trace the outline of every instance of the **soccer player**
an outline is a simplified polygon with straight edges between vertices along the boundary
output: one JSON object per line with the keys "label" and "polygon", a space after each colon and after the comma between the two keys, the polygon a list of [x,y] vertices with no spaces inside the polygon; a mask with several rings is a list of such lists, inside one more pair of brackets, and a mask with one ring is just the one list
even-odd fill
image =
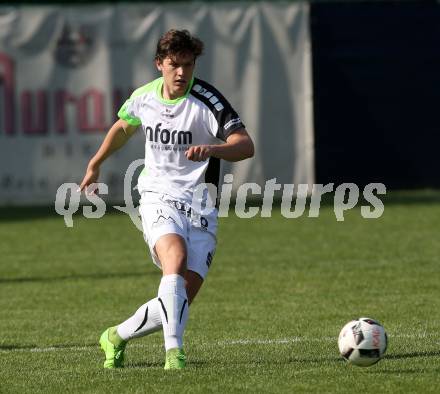
{"label": "soccer player", "polygon": [[[218,185],[220,168],[220,160],[237,161],[252,157],[254,153],[253,143],[238,115],[218,90],[211,85],[193,76],[196,58],[203,52],[203,43],[185,30],[170,30],[161,37],[157,44],[155,64],[163,76],[135,90],[118,112],[119,120],[111,127],[98,151],[90,161],[80,189],[86,189],[98,180],[100,166],[105,159],[122,146],[138,128],[142,128],[146,138],[145,151],[145,168],[138,180],[138,189],[141,195],[139,211],[141,215],[144,235],[154,262],[162,271],[162,276],[156,297],[139,307],[133,315],[119,325],[109,328],[101,335],[100,344],[105,353],[104,368],[123,367],[124,351],[128,341],[162,329],[165,343],[165,369],[183,369],[187,363],[183,347],[183,335],[189,312],[189,307],[200,288],[211,264],[216,247],[217,211],[216,207],[205,215],[194,207],[193,200],[197,186],[204,183]],[[204,206],[216,199],[209,193],[202,193],[196,206]]]}

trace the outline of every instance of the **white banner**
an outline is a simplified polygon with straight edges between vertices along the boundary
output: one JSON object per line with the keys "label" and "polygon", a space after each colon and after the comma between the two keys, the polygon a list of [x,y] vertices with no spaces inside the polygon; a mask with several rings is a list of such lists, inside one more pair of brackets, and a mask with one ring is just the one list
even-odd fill
{"label": "white banner", "polygon": [[[66,181],[80,183],[88,161],[97,149],[110,125],[114,122],[117,110],[131,91],[158,76],[153,61],[157,39],[170,28],[186,28],[205,42],[205,54],[198,60],[196,75],[215,85],[228,99],[241,116],[256,145],[256,158],[232,165],[226,162],[225,171],[233,173],[235,187],[244,182],[256,182],[263,186],[266,180],[276,177],[279,183],[314,183],[310,30],[308,4],[225,3],[190,4],[159,4],[76,7],[0,7],[0,205],[53,203],[58,186]],[[100,180],[109,186],[108,201],[122,200],[124,174],[130,162],[143,157],[144,136],[138,132],[126,145],[103,164]]]}

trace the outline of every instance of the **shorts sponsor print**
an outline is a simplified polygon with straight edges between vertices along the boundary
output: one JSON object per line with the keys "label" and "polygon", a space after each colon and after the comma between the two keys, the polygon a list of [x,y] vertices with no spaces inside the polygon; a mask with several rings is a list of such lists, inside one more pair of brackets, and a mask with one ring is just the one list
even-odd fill
{"label": "shorts sponsor print", "polygon": [[141,200],[139,210],[142,220],[143,231],[145,240],[149,246],[150,252],[155,264],[160,268],[161,264],[154,250],[154,247],[159,238],[167,234],[178,234],[185,240],[187,247],[187,269],[196,272],[203,278],[205,278],[211,265],[216,247],[217,215],[217,209],[208,215],[202,215],[195,213],[189,204],[183,201],[177,200],[165,194],[150,192],[143,192]]}

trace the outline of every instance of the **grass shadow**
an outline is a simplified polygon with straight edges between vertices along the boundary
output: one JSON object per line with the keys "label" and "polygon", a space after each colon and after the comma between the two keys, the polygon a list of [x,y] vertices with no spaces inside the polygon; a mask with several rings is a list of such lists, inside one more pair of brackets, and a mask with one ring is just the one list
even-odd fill
{"label": "grass shadow", "polygon": [[[29,221],[48,218],[59,218],[62,222],[63,217],[56,213],[54,205],[50,206],[20,206],[0,207],[0,224],[10,222]],[[106,211],[106,215],[125,215],[125,214],[113,208],[109,203]],[[77,211],[73,215],[73,220],[83,217],[82,212],[82,206],[81,204]],[[122,203],[114,205],[124,206],[126,204]]]}
{"label": "grass shadow", "polygon": [[95,343],[88,343],[84,344],[57,344],[49,345],[43,348],[35,344],[29,344],[25,345],[19,344],[0,344],[0,351],[21,351],[19,350],[28,351],[34,351],[38,352],[39,351],[43,352],[49,349],[75,349],[87,347],[88,348],[98,348],[98,345]]}
{"label": "grass shadow", "polygon": [[54,206],[28,206],[20,207],[14,206],[12,207],[0,207],[0,223],[4,222],[25,221],[59,216],[61,218],[55,211]]}
{"label": "grass shadow", "polygon": [[317,363],[321,364],[324,362],[346,362],[343,358],[339,357],[321,357],[317,358],[290,358],[286,361],[289,363]]}
{"label": "grass shadow", "polygon": [[76,280],[86,279],[95,280],[104,280],[112,278],[134,278],[158,275],[154,272],[133,272],[131,273],[108,273],[104,274],[100,273],[76,274],[59,276],[55,277],[44,277],[40,276],[34,277],[26,277],[4,278],[0,278],[0,284],[17,283],[46,283],[63,281]]}
{"label": "grass shadow", "polygon": [[414,352],[402,353],[385,355],[383,359],[407,359],[414,358],[435,357],[440,357],[440,350],[438,351],[432,351],[418,352]]}
{"label": "grass shadow", "polygon": [[394,370],[390,369],[384,369],[376,370],[372,369],[367,372],[374,374],[389,375],[395,374],[393,375],[410,374],[418,374],[416,375],[423,373],[424,371],[423,369],[409,368],[407,369],[398,369]]}

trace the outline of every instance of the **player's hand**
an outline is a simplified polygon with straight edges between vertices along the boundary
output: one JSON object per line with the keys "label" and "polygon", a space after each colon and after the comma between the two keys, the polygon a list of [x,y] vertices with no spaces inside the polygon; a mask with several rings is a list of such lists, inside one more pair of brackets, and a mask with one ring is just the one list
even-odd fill
{"label": "player's hand", "polygon": [[186,156],[188,160],[195,161],[204,161],[208,159],[211,155],[212,151],[211,146],[207,145],[199,145],[195,146],[191,146],[186,152],[185,150],[185,156]]}
{"label": "player's hand", "polygon": [[[89,165],[87,169],[86,173],[80,185],[79,190],[81,192],[85,189],[87,193],[91,194],[95,192],[93,185],[96,184],[99,177],[99,167]],[[88,187],[93,186],[90,188]]]}

